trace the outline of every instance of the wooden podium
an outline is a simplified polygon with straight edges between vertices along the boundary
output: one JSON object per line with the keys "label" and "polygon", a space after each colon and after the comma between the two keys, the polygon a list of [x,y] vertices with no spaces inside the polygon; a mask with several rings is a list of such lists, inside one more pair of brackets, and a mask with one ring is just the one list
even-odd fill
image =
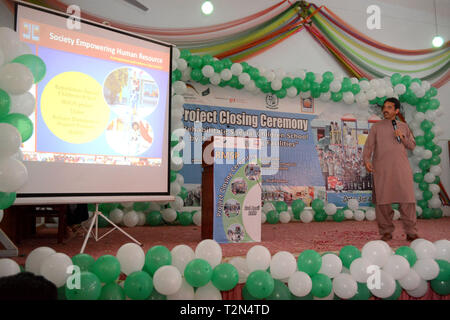
{"label": "wooden podium", "polygon": [[213,239],[214,211],[214,137],[211,137],[211,139],[204,142],[202,146],[202,174],[201,197],[202,216],[201,227],[201,236],[202,240],[207,239]]}

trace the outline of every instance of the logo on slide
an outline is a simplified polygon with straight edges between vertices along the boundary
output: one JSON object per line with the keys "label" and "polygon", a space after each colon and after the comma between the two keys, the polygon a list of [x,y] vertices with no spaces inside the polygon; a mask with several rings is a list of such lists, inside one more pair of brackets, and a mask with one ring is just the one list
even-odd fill
{"label": "logo on slide", "polygon": [[24,38],[25,39],[35,41],[39,41],[40,39],[40,26],[38,25],[33,24],[25,22],[23,25],[23,31],[22,35]]}

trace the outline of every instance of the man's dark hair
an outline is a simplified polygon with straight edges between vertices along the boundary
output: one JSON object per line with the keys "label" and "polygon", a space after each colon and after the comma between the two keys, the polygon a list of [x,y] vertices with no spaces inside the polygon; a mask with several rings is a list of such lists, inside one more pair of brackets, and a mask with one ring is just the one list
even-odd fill
{"label": "man's dark hair", "polygon": [[9,300],[57,300],[58,297],[57,288],[53,283],[41,276],[37,276],[29,272],[22,272],[13,276],[1,277],[0,280],[0,301]]}
{"label": "man's dark hair", "polygon": [[397,98],[393,97],[389,97],[391,98],[387,98],[384,102],[382,106],[383,107],[386,102],[390,102],[394,103],[395,109],[399,109],[400,107],[400,102]]}

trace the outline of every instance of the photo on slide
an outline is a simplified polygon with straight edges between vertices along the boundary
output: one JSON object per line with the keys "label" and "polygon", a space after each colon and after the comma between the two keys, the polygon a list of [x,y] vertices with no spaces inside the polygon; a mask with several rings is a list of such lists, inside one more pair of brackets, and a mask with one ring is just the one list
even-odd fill
{"label": "photo on slide", "polygon": [[123,118],[117,118],[110,122],[106,131],[106,139],[111,148],[121,155],[130,156],[136,156],[141,154],[148,150],[151,146],[153,141],[153,131],[148,122],[144,120],[134,121],[130,122]]}
{"label": "photo on slide", "polygon": [[156,82],[150,74],[140,69],[133,67],[122,67],[111,72],[105,79],[103,89],[104,98],[110,107],[112,111],[121,117],[134,118],[145,118],[151,114],[157,107],[159,99],[159,88]]}

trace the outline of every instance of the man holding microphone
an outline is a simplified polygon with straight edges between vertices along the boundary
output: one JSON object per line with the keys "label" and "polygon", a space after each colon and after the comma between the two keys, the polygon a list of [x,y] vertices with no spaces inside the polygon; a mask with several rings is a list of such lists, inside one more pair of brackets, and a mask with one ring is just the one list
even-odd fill
{"label": "man holding microphone", "polygon": [[392,239],[392,233],[395,228],[392,220],[394,214],[391,204],[398,202],[403,228],[407,236],[407,241],[412,241],[418,238],[416,223],[416,202],[414,190],[412,170],[409,164],[406,148],[412,150],[416,147],[414,137],[406,123],[396,121],[396,117],[400,110],[400,103],[398,99],[394,98],[389,98],[385,100],[382,109],[384,119],[374,124],[370,131],[364,147],[363,155],[363,159],[366,169],[373,174],[372,202],[376,205],[376,217],[380,234],[382,236],[381,240],[387,241]]}

